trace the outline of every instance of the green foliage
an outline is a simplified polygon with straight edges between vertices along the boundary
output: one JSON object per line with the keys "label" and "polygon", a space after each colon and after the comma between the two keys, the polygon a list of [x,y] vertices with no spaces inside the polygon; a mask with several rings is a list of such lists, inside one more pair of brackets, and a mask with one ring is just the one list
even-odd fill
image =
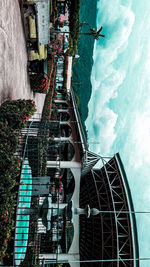
{"label": "green foliage", "polygon": [[78,107],[79,107],[80,101],[78,96],[76,92],[74,92],[75,94],[75,98],[77,106]]}
{"label": "green foliage", "polygon": [[35,111],[35,105],[34,101],[30,100],[23,100],[19,99],[21,100],[7,101],[2,104],[0,108],[0,157],[0,203],[3,203],[0,206],[0,237],[1,235],[0,244],[0,258],[8,257],[11,256],[7,254],[7,249],[11,239],[12,239],[12,232],[14,229],[14,217],[16,205],[17,195],[17,191],[19,179],[21,162],[20,158],[13,155],[17,150],[19,143],[18,137],[20,133],[21,128],[23,128],[26,124],[27,119],[33,115]]}
{"label": "green foliage", "polygon": [[0,114],[1,122],[5,123],[7,125],[15,130],[15,129],[19,129],[23,128],[25,123],[27,119],[33,115],[36,110],[35,106],[35,102],[32,100],[25,100],[20,99],[18,100],[10,101],[6,101],[1,105],[0,110]]}
{"label": "green foliage", "polygon": [[69,44],[69,48],[67,52],[69,54],[73,56],[78,53],[77,46],[78,41],[80,36],[80,25],[81,27],[80,20],[80,0],[72,0],[70,5],[69,6],[69,23],[70,35]]}

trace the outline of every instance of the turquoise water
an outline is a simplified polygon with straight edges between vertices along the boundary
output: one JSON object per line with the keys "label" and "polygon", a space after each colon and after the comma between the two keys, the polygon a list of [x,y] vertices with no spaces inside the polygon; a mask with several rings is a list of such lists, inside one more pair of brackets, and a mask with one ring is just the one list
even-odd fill
{"label": "turquoise water", "polygon": [[15,265],[20,265],[21,261],[24,259],[26,251],[28,240],[29,223],[29,219],[30,215],[27,215],[23,214],[24,210],[24,208],[30,208],[31,201],[32,177],[31,173],[31,169],[28,164],[28,160],[26,159],[23,163],[22,168],[20,184],[21,183],[19,190],[19,197],[17,211],[17,220],[16,225],[15,240]]}

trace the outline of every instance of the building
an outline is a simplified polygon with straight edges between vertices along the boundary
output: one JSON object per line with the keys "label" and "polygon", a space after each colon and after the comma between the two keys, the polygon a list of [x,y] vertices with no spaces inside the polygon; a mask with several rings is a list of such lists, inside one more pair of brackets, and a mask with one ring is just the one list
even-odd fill
{"label": "building", "polygon": [[[137,231],[134,210],[131,195],[124,168],[119,154],[115,154],[113,158],[104,158],[89,151],[72,88],[67,92],[66,88],[61,89],[61,98],[55,97],[53,108],[52,116],[50,121],[42,121],[35,117],[34,121],[30,122],[27,130],[27,144],[25,154],[28,158],[32,173],[32,179],[38,180],[38,185],[43,183],[49,185],[49,189],[42,187],[41,193],[32,194],[30,217],[30,223],[28,237],[28,245],[24,252],[24,257],[21,256],[22,266],[28,266],[27,263],[35,261],[34,254],[38,260],[39,266],[108,266],[114,266],[118,267],[127,266],[138,267],[139,263]],[[30,250],[29,244],[34,244],[33,252],[31,259],[28,255]],[[98,169],[93,168],[100,159],[102,163],[102,167]],[[38,207],[33,209],[35,202]],[[30,225],[34,219],[34,225]],[[14,264],[16,255],[14,252]]]}
{"label": "building", "polygon": [[66,8],[66,4],[67,4],[66,0],[57,0],[57,6],[59,14],[61,14],[65,15]]}
{"label": "building", "polygon": [[65,55],[64,57],[63,55],[59,57],[57,61],[56,79],[56,90],[63,94],[63,92],[65,92],[69,93],[70,91],[71,86],[72,70],[73,57],[71,56]]}

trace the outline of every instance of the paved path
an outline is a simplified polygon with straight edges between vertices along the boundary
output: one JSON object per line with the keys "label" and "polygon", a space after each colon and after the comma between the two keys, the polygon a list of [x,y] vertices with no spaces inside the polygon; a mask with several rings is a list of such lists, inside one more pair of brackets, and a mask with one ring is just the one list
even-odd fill
{"label": "paved path", "polygon": [[31,91],[27,71],[27,57],[25,41],[23,28],[22,24],[19,4],[19,0],[0,0],[0,104],[7,99],[13,99],[24,98],[26,99],[30,98],[35,100],[38,107],[38,111],[41,112],[45,96],[37,93],[35,97]]}

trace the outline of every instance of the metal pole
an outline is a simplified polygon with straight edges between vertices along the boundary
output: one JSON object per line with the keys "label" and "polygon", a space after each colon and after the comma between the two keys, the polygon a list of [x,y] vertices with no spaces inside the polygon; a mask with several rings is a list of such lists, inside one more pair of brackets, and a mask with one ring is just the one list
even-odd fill
{"label": "metal pole", "polygon": [[150,211],[125,211],[127,210],[123,211],[116,211],[118,210],[114,211],[100,211],[99,209],[99,214],[102,213],[117,214],[115,213],[124,214],[150,214]]}
{"label": "metal pole", "polygon": [[103,260],[105,259],[93,260],[71,260],[67,261],[59,260],[57,262],[55,261],[50,261],[49,263],[51,264],[58,263],[56,264],[61,263],[91,263],[106,262],[120,262],[135,261],[150,261],[150,258],[149,257],[145,258],[147,257],[143,258],[137,258],[133,259],[135,258],[119,259],[111,259]]}

